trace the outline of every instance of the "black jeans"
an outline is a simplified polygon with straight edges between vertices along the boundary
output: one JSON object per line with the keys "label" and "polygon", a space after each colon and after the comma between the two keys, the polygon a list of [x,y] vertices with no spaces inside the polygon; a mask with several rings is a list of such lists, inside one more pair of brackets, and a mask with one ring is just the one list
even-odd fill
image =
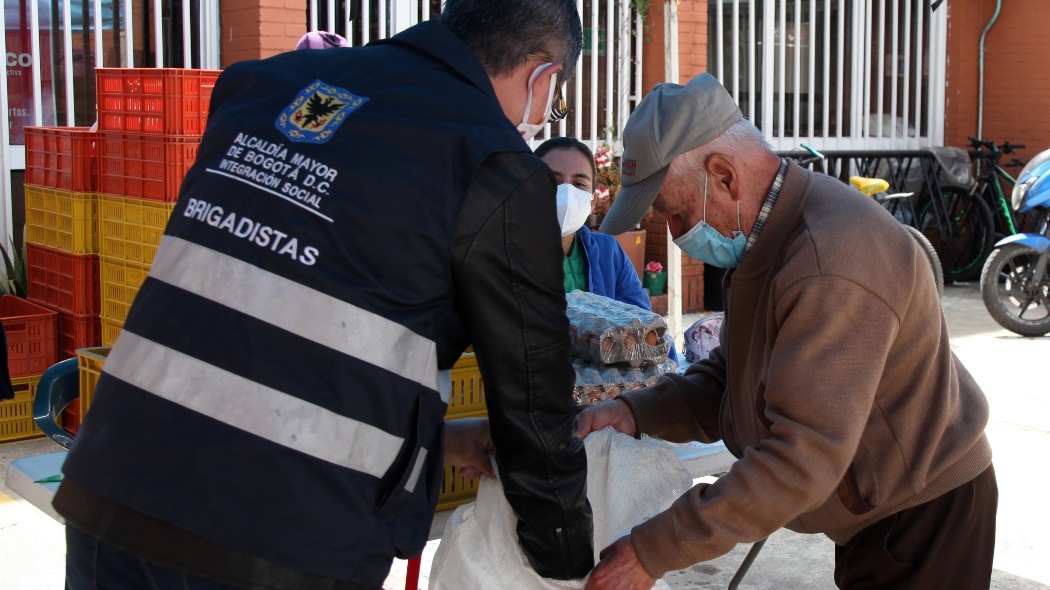
{"label": "black jeans", "polygon": [[885,518],[862,530],[843,546],[836,546],[835,582],[839,588],[853,590],[884,589],[918,589],[987,590],[990,585],[994,548],[998,490],[993,466],[989,467],[974,479],[935,499]]}

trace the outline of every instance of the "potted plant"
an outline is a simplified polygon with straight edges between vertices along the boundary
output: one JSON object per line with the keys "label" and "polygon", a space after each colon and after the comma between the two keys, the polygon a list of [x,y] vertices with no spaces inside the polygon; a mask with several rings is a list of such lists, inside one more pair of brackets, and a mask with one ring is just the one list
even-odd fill
{"label": "potted plant", "polygon": [[663,294],[666,286],[666,271],[663,270],[662,264],[656,261],[649,261],[645,267],[643,277],[643,285],[649,292],[651,296],[658,296]]}

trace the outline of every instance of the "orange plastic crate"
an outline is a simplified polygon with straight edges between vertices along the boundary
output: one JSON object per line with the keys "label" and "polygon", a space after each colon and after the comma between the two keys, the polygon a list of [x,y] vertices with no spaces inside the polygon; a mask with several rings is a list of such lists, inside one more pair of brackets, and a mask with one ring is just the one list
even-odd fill
{"label": "orange plastic crate", "polygon": [[13,378],[39,375],[56,362],[57,350],[57,312],[26,300],[10,295],[2,295],[0,299],[0,316],[7,338],[9,375]]}
{"label": "orange plastic crate", "polygon": [[26,241],[76,254],[98,254],[98,195],[94,193],[80,193],[45,187],[25,184]]}
{"label": "orange plastic crate", "polygon": [[79,406],[79,399],[74,399],[60,414],[60,423],[63,429],[74,435],[78,431],[81,420]]}
{"label": "orange plastic crate", "polygon": [[101,193],[118,196],[140,198],[173,203],[177,198],[182,180],[196,159],[200,137],[161,137],[133,134],[120,134],[102,133],[99,142],[100,164],[100,175],[99,184]]}
{"label": "orange plastic crate", "polygon": [[105,257],[143,264],[151,264],[169,218],[174,207],[174,203],[167,203],[108,195],[101,195],[99,213],[100,252]]}
{"label": "orange plastic crate", "polygon": [[136,133],[158,135],[202,135],[206,125],[211,95],[220,70],[212,70],[163,68],[97,68],[95,72],[99,118],[98,129],[104,131]]}
{"label": "orange plastic crate", "polygon": [[93,192],[97,190],[98,161],[97,156],[97,141],[98,133],[86,127],[32,127],[25,127],[26,183],[75,192]]}
{"label": "orange plastic crate", "polygon": [[[128,311],[149,271],[149,265],[138,264],[105,257],[101,257],[101,300],[102,304],[101,315],[103,319],[112,320],[122,325],[126,319]],[[103,341],[107,346],[113,342],[105,342],[106,329],[104,324],[103,329]]]}
{"label": "orange plastic crate", "polygon": [[40,375],[11,379],[15,395],[14,399],[0,402],[0,443],[42,436],[43,434],[37,427],[33,418],[33,403]]}
{"label": "orange plastic crate", "polygon": [[78,349],[100,346],[102,341],[101,330],[101,317],[97,314],[78,315],[59,312],[58,320],[58,335],[59,359],[62,360],[77,357]]}
{"label": "orange plastic crate", "polygon": [[27,242],[26,249],[27,273],[28,277],[27,300],[70,314],[98,314],[100,310],[100,264],[98,255],[77,255]]}

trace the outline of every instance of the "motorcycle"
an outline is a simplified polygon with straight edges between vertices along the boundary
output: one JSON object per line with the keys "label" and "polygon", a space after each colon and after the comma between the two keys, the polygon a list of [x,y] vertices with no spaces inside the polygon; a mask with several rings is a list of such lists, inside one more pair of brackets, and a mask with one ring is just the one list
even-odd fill
{"label": "motorcycle", "polygon": [[1050,333],[1050,276],[1047,265],[1050,254],[1050,148],[1038,155],[1026,165],[1012,191],[1011,206],[1017,213],[1042,210],[1041,220],[1037,227],[1040,233],[1019,233],[1000,240],[984,265],[981,275],[982,299],[992,318],[1006,329],[1023,336],[1040,336]]}

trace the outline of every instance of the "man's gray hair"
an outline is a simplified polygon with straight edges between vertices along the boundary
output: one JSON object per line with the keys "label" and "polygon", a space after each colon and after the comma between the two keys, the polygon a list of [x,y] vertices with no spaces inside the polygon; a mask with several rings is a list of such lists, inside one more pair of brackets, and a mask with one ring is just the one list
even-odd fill
{"label": "man's gray hair", "polygon": [[440,16],[440,21],[470,49],[491,78],[509,74],[531,55],[542,55],[563,66],[563,81],[572,79],[578,59],[582,51],[582,26],[574,0],[446,0],[445,7]]}
{"label": "man's gray hair", "polygon": [[702,190],[703,182],[706,172],[704,165],[707,159],[711,154],[720,153],[728,155],[737,155],[753,149],[766,149],[772,151],[772,147],[758,128],[745,118],[741,118],[722,133],[704,145],[684,153],[674,159],[671,163],[669,173],[679,177],[697,179],[697,186]]}

